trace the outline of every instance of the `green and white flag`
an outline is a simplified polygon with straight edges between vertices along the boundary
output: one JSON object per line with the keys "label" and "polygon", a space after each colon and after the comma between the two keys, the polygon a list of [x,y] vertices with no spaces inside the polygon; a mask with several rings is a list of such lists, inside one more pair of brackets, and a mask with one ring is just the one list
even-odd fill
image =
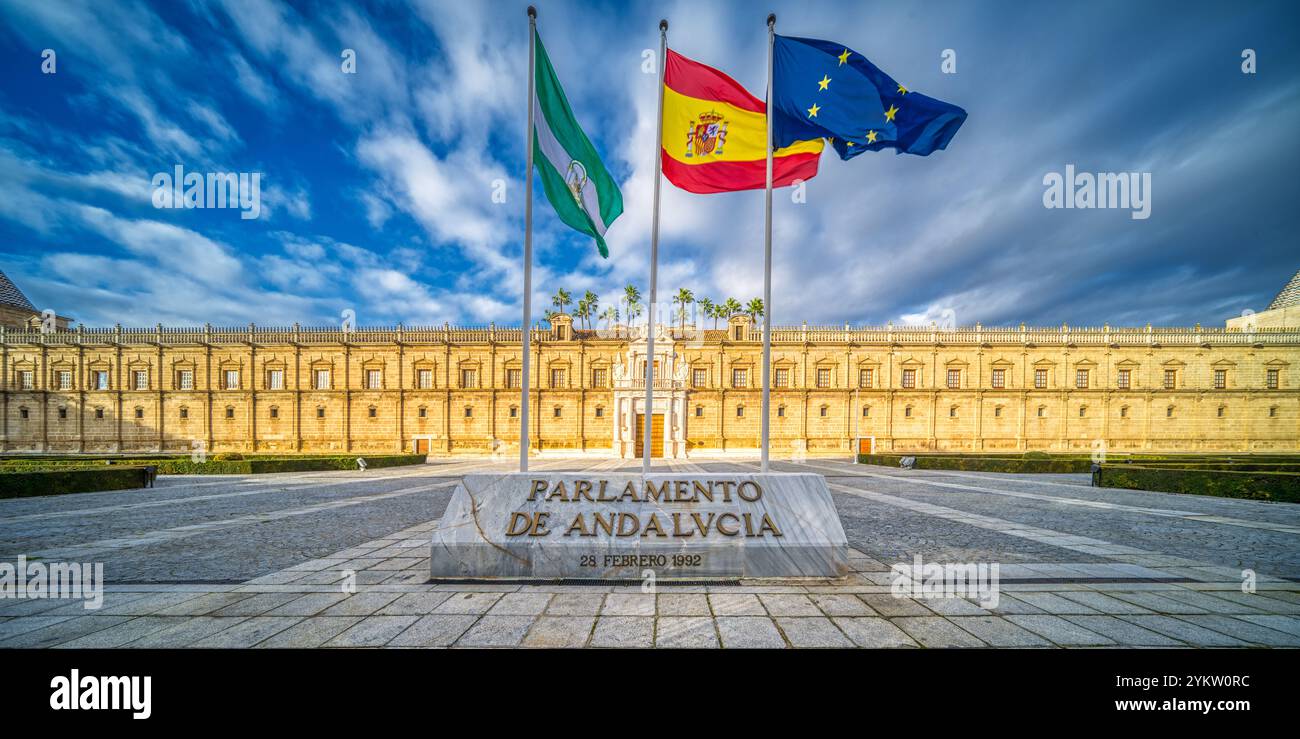
{"label": "green and white flag", "polygon": [[562,221],[576,230],[594,236],[601,257],[609,257],[604,235],[609,224],[622,213],[623,207],[620,191],[575,118],[540,39],[536,35],[534,110],[534,143],[537,165],[546,195]]}

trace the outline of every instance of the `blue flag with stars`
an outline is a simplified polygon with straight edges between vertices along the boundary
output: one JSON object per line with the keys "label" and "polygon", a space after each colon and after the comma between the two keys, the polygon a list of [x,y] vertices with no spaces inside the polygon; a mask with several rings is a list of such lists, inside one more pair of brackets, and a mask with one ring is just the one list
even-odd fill
{"label": "blue flag with stars", "polygon": [[847,160],[863,152],[887,148],[923,156],[945,147],[968,116],[962,108],[907,90],[860,54],[840,45],[822,40],[775,36],[773,71],[773,144],[777,149],[805,139],[828,138],[842,159]]}

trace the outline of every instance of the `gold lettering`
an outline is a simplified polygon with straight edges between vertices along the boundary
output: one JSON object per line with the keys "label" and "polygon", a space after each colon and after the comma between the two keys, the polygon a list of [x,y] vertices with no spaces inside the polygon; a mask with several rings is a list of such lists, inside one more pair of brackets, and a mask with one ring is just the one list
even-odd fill
{"label": "gold lettering", "polygon": [[710,502],[714,501],[713,488],[713,482],[711,481],[706,486],[699,481],[694,481],[694,498],[697,502],[702,498],[706,499]]}
{"label": "gold lettering", "polygon": [[575,502],[580,499],[584,498],[591,502],[595,502],[592,498],[590,492],[593,484],[587,480],[580,480],[575,482],[574,487],[574,498]]}
{"label": "gold lettering", "polygon": [[783,535],[776,526],[768,514],[764,513],[758,535],[761,537],[765,531],[771,531],[775,537],[782,537]]}
{"label": "gold lettering", "polygon": [[695,535],[693,531],[688,533],[684,532],[681,527],[681,512],[674,512],[671,514],[673,522],[673,536],[677,538],[689,538]]}
{"label": "gold lettering", "polygon": [[734,522],[738,522],[738,517],[733,513],[725,513],[718,516],[718,517],[715,527],[718,532],[726,536],[736,536],[738,533],[738,529],[734,528],[724,528],[724,519],[730,519]]}
{"label": "gold lettering", "polygon": [[[744,481],[738,485],[737,493],[741,499],[747,502],[754,502],[758,500],[762,497],[762,489],[756,482],[750,481]],[[745,492],[747,485],[754,490],[752,497],[747,496]]]}
{"label": "gold lettering", "polygon": [[527,500],[530,502],[535,501],[539,495],[545,493],[549,483],[543,479],[532,481],[532,490]]}
{"label": "gold lettering", "polygon": [[689,483],[684,480],[678,480],[674,482],[674,500],[678,502],[687,502],[691,501],[689,493]]}
{"label": "gold lettering", "polygon": [[512,513],[508,525],[506,535],[509,537],[515,537],[528,533],[531,528],[532,518],[530,513],[517,511]]}
{"label": "gold lettering", "polygon": [[658,537],[665,537],[667,536],[662,529],[656,514],[652,513],[646,525],[641,534],[642,537],[648,536],[653,530]]}
{"label": "gold lettering", "polygon": [[607,521],[601,513],[597,512],[593,514],[594,520],[593,535],[602,528],[607,536],[614,536],[615,513],[608,513],[609,517]]}
{"label": "gold lettering", "polygon": [[657,490],[653,483],[647,480],[645,483],[645,499],[647,502],[651,500],[659,502],[667,502],[669,499],[668,486],[668,481],[663,481]]}
{"label": "gold lettering", "polygon": [[562,502],[569,502],[568,494],[563,481],[560,480],[546,497],[546,501],[550,501],[558,497]]}
{"label": "gold lettering", "polygon": [[589,532],[586,527],[585,522],[585,518],[583,514],[579,513],[575,517],[573,521],[566,531],[564,535],[566,537],[570,536],[575,529],[579,532],[579,536],[595,536],[594,532]]}
{"label": "gold lettering", "polygon": [[742,516],[747,537],[753,537],[756,535],[753,528],[752,515],[746,511]]}
{"label": "gold lettering", "polygon": [[707,537],[709,530],[712,525],[713,521],[717,514],[713,513],[709,513],[707,519],[701,522],[700,513],[691,513],[692,517],[695,523],[696,527],[701,533],[701,537]]}
{"label": "gold lettering", "polygon": [[[627,513],[619,513],[618,531],[617,536],[622,537],[627,537],[635,535],[640,527],[639,520],[635,514]],[[625,527],[625,524],[631,522],[630,530]]]}
{"label": "gold lettering", "polygon": [[631,480],[626,485],[623,493],[617,500],[621,502],[626,499],[635,502],[637,501],[637,493]]}
{"label": "gold lettering", "polygon": [[723,486],[724,494],[723,501],[729,504],[732,500],[731,495],[731,488],[734,483],[732,481],[724,480],[717,483]]}
{"label": "gold lettering", "polygon": [[614,502],[618,498],[611,497],[607,497],[606,492],[607,490],[608,480],[600,480],[599,491],[597,499],[598,502]]}
{"label": "gold lettering", "polygon": [[544,524],[549,517],[549,512],[538,512],[534,518],[532,529],[529,533],[530,536],[537,537],[545,536],[550,533]]}

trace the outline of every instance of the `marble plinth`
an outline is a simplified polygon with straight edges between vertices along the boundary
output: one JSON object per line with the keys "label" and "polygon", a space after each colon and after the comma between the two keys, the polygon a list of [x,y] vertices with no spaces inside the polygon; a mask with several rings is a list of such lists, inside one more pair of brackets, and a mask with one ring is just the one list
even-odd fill
{"label": "marble plinth", "polygon": [[458,485],[431,541],[431,575],[436,579],[655,579],[676,580],[753,578],[838,577],[848,574],[846,538],[823,476],[814,474],[603,474],[545,472],[469,475]]}

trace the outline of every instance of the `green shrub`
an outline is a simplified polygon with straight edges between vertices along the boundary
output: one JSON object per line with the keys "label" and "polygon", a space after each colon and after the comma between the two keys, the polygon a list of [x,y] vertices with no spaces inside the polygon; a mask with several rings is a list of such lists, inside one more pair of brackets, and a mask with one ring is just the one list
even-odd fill
{"label": "green shrub", "polygon": [[64,469],[41,471],[8,472],[0,475],[0,498],[14,498],[142,488],[147,485],[148,471],[143,467],[131,467],[116,465],[109,469]]}
{"label": "green shrub", "polygon": [[1127,464],[1112,465],[1104,464],[1097,478],[1097,484],[1102,487],[1131,489],[1223,497],[1300,503],[1300,474],[1292,472],[1247,472],[1195,469],[1178,469],[1170,467],[1151,467]]}
{"label": "green shrub", "polygon": [[243,461],[245,458],[243,454],[239,453],[220,453],[212,455],[211,459],[218,462],[235,461]]}
{"label": "green shrub", "polygon": [[903,456],[913,456],[916,460],[914,468],[921,469],[1014,473],[1088,473],[1091,468],[1091,461],[1086,458],[1034,458],[979,456],[933,455],[913,455],[892,454],[888,455],[858,455],[858,463],[898,467]]}

